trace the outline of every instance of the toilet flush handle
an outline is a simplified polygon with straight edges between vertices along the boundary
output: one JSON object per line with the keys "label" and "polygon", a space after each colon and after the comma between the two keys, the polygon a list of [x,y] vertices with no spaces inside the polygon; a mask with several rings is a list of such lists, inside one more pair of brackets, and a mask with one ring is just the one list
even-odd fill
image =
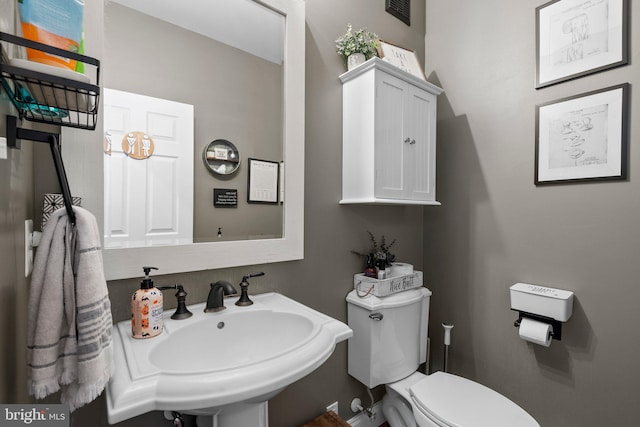
{"label": "toilet flush handle", "polygon": [[369,315],[369,318],[376,321],[381,321],[383,318],[383,314],[378,312],[374,313],[370,313]]}

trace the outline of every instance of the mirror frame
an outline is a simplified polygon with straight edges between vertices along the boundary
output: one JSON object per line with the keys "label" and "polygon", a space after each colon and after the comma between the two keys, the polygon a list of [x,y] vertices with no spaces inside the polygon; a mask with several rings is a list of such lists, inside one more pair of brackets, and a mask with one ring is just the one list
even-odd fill
{"label": "mirror frame", "polygon": [[305,105],[305,4],[303,0],[261,0],[257,2],[278,12],[285,16],[284,106],[283,158],[286,169],[284,184],[286,191],[286,198],[283,207],[284,226],[283,237],[279,239],[246,240],[137,248],[103,249],[103,257],[106,280],[114,280],[142,276],[142,265],[153,265],[159,267],[159,274],[167,274],[296,260],[304,258],[304,169]]}

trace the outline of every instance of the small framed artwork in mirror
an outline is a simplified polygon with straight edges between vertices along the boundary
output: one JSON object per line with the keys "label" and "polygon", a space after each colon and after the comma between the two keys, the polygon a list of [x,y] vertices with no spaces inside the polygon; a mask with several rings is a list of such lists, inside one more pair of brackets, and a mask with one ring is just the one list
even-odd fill
{"label": "small framed artwork in mirror", "polygon": [[258,203],[277,204],[279,193],[279,162],[270,161],[248,158],[248,193],[247,203]]}

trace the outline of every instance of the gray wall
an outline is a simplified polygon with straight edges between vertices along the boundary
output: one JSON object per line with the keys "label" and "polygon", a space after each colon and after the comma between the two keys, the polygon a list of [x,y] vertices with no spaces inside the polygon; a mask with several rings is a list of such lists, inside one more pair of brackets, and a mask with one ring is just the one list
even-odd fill
{"label": "gray wall", "polygon": [[[22,150],[9,150],[7,159],[0,159],[0,272],[0,292],[3,296],[4,309],[0,311],[0,347],[7,350],[0,352],[0,402],[13,403],[23,402],[26,397],[26,382],[24,360],[26,352],[26,316],[27,280],[24,273],[24,220],[31,216],[33,193],[33,169],[32,165],[33,151],[32,146],[23,146]],[[0,96],[0,135],[6,135],[6,114],[17,115],[4,92]]]}
{"label": "gray wall", "polygon": [[[433,369],[442,369],[442,321],[454,322],[450,364],[453,372],[475,379],[505,394],[529,411],[545,427],[637,426],[640,343],[637,319],[640,238],[639,167],[637,115],[640,7],[630,0],[630,65],[536,91],[535,86],[535,8],[545,1],[501,1],[427,0],[426,61],[428,78],[446,90],[438,103],[438,198],[443,204],[442,208],[424,210],[424,261],[425,279],[433,292],[430,315],[432,343]],[[545,102],[626,82],[631,83],[629,156],[630,178],[626,181],[539,187],[534,186],[535,105]],[[545,348],[522,341],[512,323],[518,316],[510,310],[508,287],[519,281],[572,290],[576,296],[573,316],[563,329],[563,340]]]}
{"label": "gray wall", "polygon": [[[0,402],[15,403],[22,401],[26,398],[26,387],[25,369],[23,362],[26,351],[26,315],[24,310],[27,293],[27,281],[24,276],[24,221],[32,210],[33,184],[32,147],[23,147],[23,150],[9,150],[7,159],[0,159],[0,273],[0,291],[6,306],[0,313],[0,348],[13,350],[0,352]],[[0,0],[0,7],[3,11],[0,21],[0,31],[12,33],[15,29],[14,14],[15,2],[7,0]],[[17,114],[4,90],[0,90],[0,136],[6,136],[6,114]],[[3,43],[5,51],[9,48]]]}

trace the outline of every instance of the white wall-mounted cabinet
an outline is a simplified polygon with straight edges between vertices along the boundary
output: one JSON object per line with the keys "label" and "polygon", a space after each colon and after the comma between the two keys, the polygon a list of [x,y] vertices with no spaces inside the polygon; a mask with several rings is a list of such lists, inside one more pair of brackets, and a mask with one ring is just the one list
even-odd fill
{"label": "white wall-mounted cabinet", "polygon": [[343,86],[343,183],[341,204],[397,204],[440,205],[435,199],[436,119],[436,98],[443,90],[378,58],[374,58],[340,76]]}

